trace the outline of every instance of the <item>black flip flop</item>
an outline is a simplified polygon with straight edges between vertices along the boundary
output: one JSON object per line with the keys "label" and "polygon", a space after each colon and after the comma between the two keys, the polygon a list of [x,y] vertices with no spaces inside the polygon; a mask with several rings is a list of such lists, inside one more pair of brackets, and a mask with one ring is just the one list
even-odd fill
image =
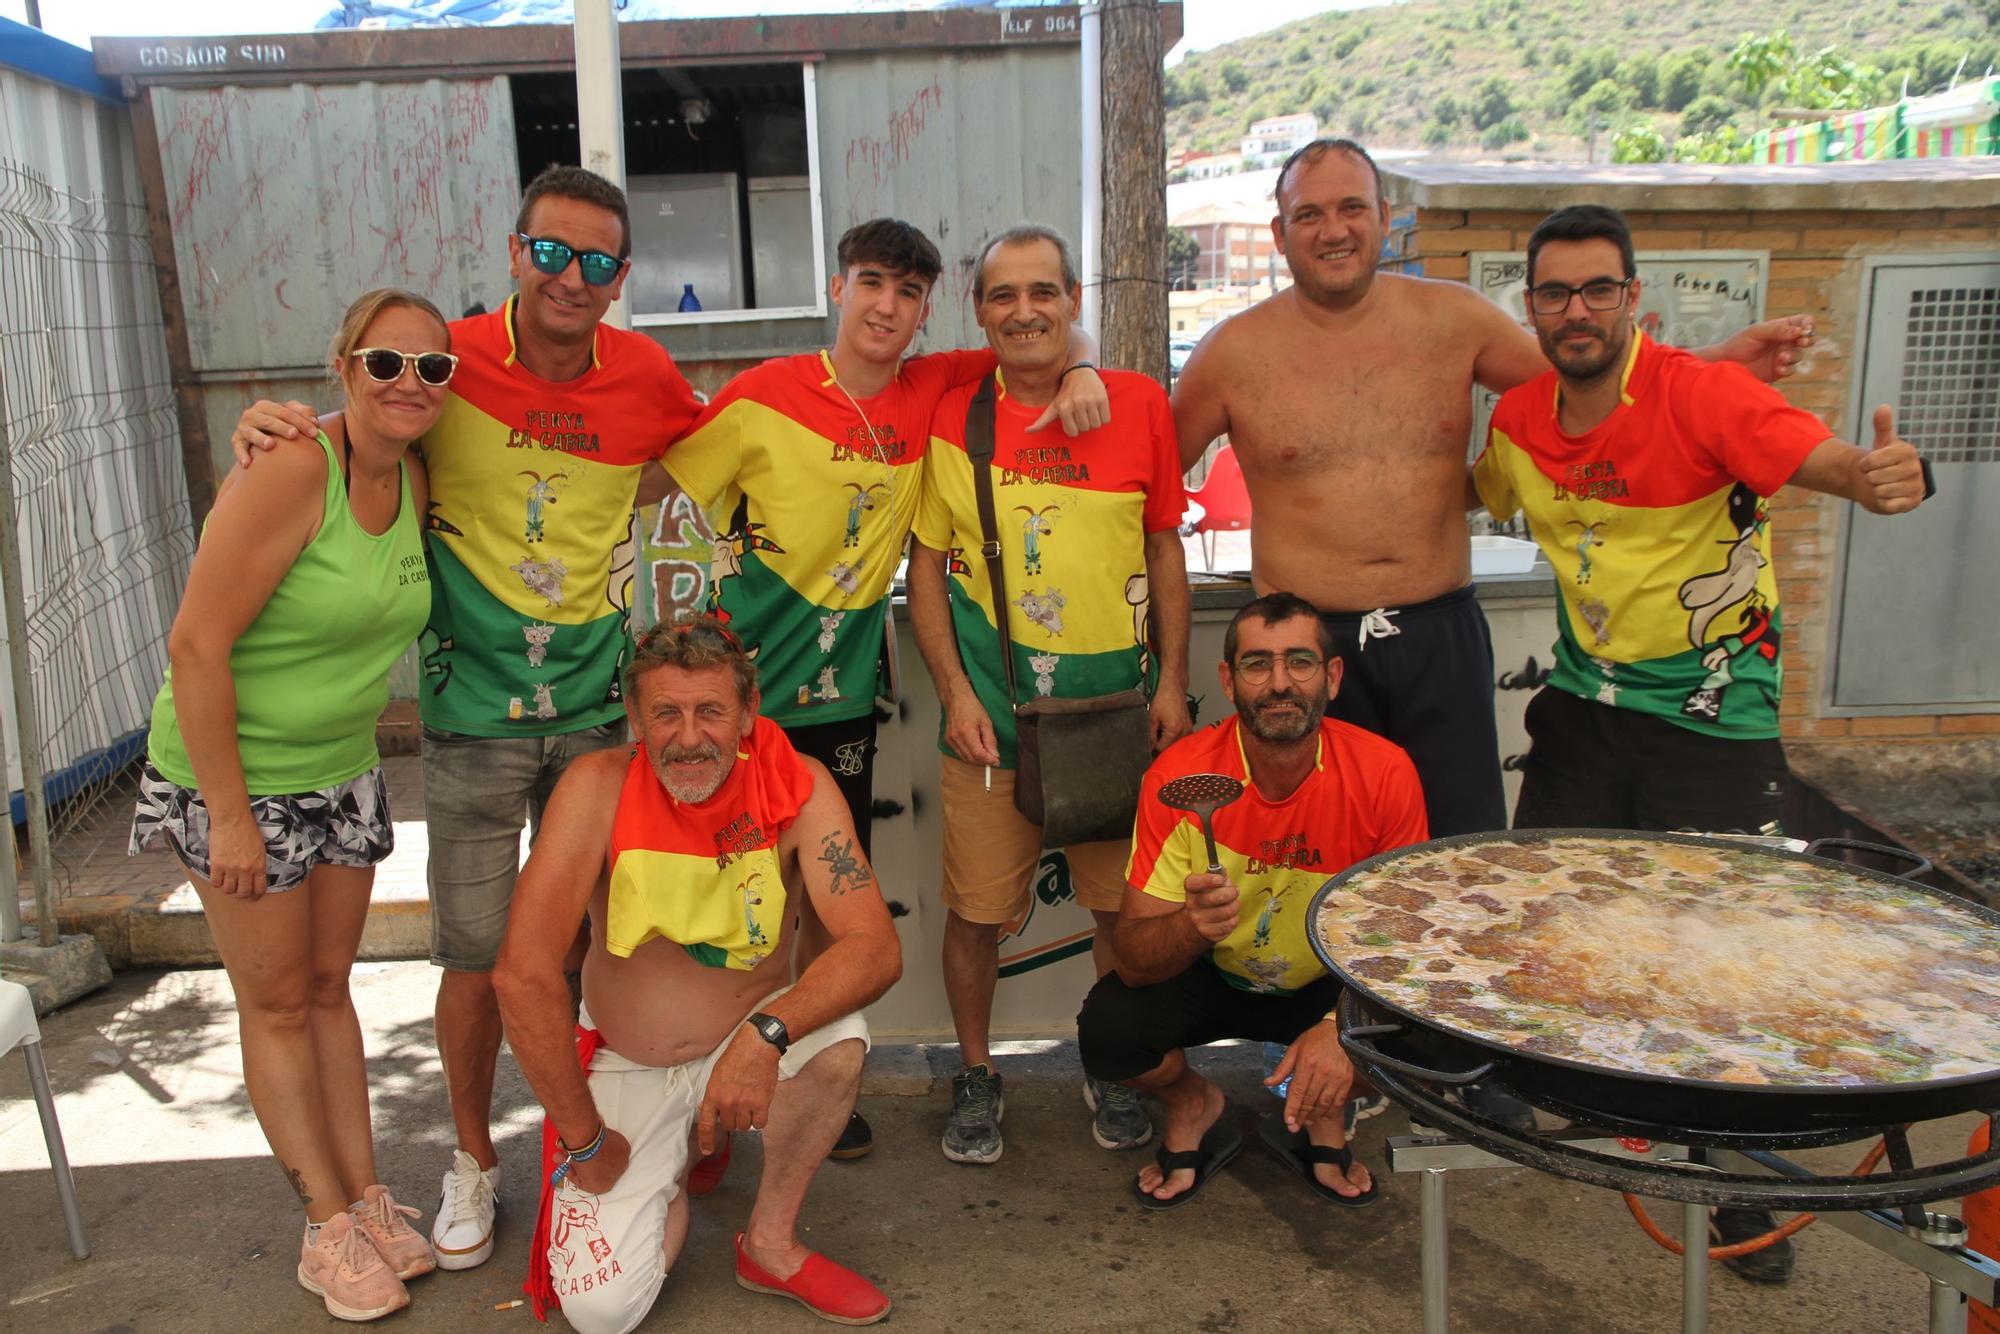
{"label": "black flip flop", "polygon": [[1292,1172],[1300,1177],[1314,1194],[1330,1203],[1347,1208],[1361,1208],[1373,1204],[1380,1196],[1380,1181],[1373,1181],[1367,1190],[1355,1196],[1344,1195],[1319,1181],[1312,1167],[1321,1164],[1335,1165],[1344,1173],[1350,1170],[1354,1161],[1351,1146],[1337,1149],[1312,1144],[1304,1130],[1294,1132],[1287,1129],[1281,1117],[1269,1116],[1261,1120],[1258,1129],[1259,1138]]}
{"label": "black flip flop", "polygon": [[1174,1209],[1193,1200],[1211,1179],[1240,1152],[1243,1142],[1240,1132],[1217,1123],[1205,1135],[1196,1150],[1169,1151],[1163,1140],[1155,1154],[1155,1161],[1164,1173],[1187,1169],[1194,1170],[1195,1179],[1187,1189],[1168,1199],[1157,1199],[1134,1180],[1133,1191],[1140,1205],[1154,1211]]}

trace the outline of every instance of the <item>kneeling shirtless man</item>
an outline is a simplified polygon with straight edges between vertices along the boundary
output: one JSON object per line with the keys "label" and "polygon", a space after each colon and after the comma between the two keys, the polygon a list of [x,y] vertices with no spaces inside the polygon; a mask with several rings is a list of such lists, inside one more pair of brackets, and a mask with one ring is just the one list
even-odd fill
{"label": "kneeling shirtless man", "polygon": [[[746,1230],[736,1237],[738,1281],[750,1289],[791,1297],[826,1318],[859,1325],[883,1318],[891,1303],[866,1279],[801,1246],[793,1231],[808,1185],[854,1108],[868,1035],[858,1012],[900,977],[900,946],[838,789],[821,763],[798,755],[775,724],[759,717],[755,668],[731,634],[707,617],[655,628],[640,640],[626,672],[625,699],[637,746],[578,757],[560,781],[520,883],[494,980],[510,1044],[547,1114],[544,1148],[557,1185],[545,1191],[528,1286],[539,1315],[553,1297],[578,1331],[630,1331],[646,1317],[689,1232],[684,1180],[692,1137],[705,1154],[730,1130],[763,1130],[764,1171]],[[808,894],[833,942],[792,984],[791,941],[780,939],[798,893]],[[581,1016],[573,1036],[563,956],[587,909],[591,925]]]}

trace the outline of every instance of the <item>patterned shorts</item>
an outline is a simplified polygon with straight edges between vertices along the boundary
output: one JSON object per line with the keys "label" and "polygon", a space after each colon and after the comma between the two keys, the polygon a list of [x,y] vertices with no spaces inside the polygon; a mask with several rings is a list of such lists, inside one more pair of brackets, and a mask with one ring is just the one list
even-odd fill
{"label": "patterned shorts", "polygon": [[[300,794],[251,797],[250,806],[266,845],[267,892],[280,892],[299,886],[316,864],[360,867],[377,865],[391,854],[394,842],[383,771],[379,765],[337,786]],[[212,880],[209,859],[210,816],[200,792],[174,783],[148,763],[143,766],[129,849],[134,854],[164,843],[202,880]]]}

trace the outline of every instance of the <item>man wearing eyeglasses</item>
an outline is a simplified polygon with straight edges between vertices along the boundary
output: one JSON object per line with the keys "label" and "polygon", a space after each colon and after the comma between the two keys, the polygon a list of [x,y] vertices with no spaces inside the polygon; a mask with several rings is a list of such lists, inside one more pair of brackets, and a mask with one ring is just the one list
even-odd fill
{"label": "man wearing eyeglasses", "polygon": [[[658,342],[601,324],[627,277],[631,235],[624,193],[581,167],[555,166],[530,182],[506,249],[518,290],[499,311],[455,321],[451,344],[462,359],[437,425],[421,441],[432,487],[426,534],[433,598],[420,686],[434,961],[442,970],[435,1025],[458,1142],[431,1234],[442,1268],[480,1265],[491,1253],[499,1166],[488,1123],[502,1024],[491,975],[506,929],[524,821],[536,829],[559,776],[574,758],[627,740],[620,673],[630,649],[627,622],[635,503],[643,472],[664,483],[658,460],[700,411],[687,382]],[[245,413],[232,440],[240,461],[275,435],[311,434],[315,419],[306,405],[259,403]]]}
{"label": "man wearing eyeglasses", "polygon": [[[1227,628],[1218,678],[1237,713],[1162,752],[1146,775],[1116,931],[1117,966],[1093,987],[1078,1018],[1080,1051],[1087,1073],[1155,1094],[1166,1111],[1157,1161],[1141,1169],[1133,1190],[1140,1206],[1157,1210],[1186,1204],[1241,1149],[1241,1135],[1221,1123],[1224,1095],[1188,1064],[1183,1049],[1231,1038],[1290,1045],[1268,1085],[1288,1084],[1283,1111],[1260,1126],[1260,1139],[1317,1197],[1330,1204],[1359,1208],[1378,1197],[1372,1177],[1346,1146],[1345,1110],[1355,1073],[1338,1040],[1334,1009],[1340,986],[1309,946],[1307,905],[1320,884],[1359,860],[1428,838],[1423,792],[1405,751],[1369,731],[1324,716],[1343,683],[1343,662],[1317,608],[1290,593],[1272,592],[1243,607]],[[1213,814],[1214,863],[1197,816],[1162,803],[1160,789],[1175,778],[1216,773],[1241,781],[1242,795]]]}
{"label": "man wearing eyeglasses", "polygon": [[[1528,240],[1525,305],[1552,370],[1502,396],[1465,498],[1503,519],[1521,511],[1554,570],[1562,593],[1553,673],[1526,710],[1529,737],[1515,826],[1754,832],[1782,820],[1787,769],[1779,738],[1782,621],[1770,547],[1767,500],[1783,485],[1849,498],[1874,514],[1906,514],[1927,496],[1927,474],[1912,445],[1896,437],[1889,407],[1875,409],[1872,447],[1857,448],[1733,364],[1713,364],[1649,339],[1633,322],[1641,291],[1626,221],[1613,209],[1582,204],[1550,214]],[[1745,1278],[1782,1283],[1792,1268],[1789,1241],[1729,1262]],[[1713,1227],[1724,1243],[1741,1242],[1774,1226],[1768,1211],[1720,1210]]]}

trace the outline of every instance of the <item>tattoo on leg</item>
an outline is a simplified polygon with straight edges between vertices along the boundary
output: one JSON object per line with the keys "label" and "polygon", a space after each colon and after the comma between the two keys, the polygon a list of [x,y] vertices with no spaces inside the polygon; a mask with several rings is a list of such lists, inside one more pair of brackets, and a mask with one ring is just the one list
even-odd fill
{"label": "tattoo on leg", "polygon": [[312,1197],[307,1192],[303,1183],[303,1175],[300,1169],[285,1166],[281,1161],[279,1165],[286,1175],[302,1204],[309,1205],[312,1201]]}
{"label": "tattoo on leg", "polygon": [[842,843],[838,833],[827,833],[818,858],[829,866],[830,892],[838,895],[873,884],[872,872],[856,855],[854,842],[851,838]]}

